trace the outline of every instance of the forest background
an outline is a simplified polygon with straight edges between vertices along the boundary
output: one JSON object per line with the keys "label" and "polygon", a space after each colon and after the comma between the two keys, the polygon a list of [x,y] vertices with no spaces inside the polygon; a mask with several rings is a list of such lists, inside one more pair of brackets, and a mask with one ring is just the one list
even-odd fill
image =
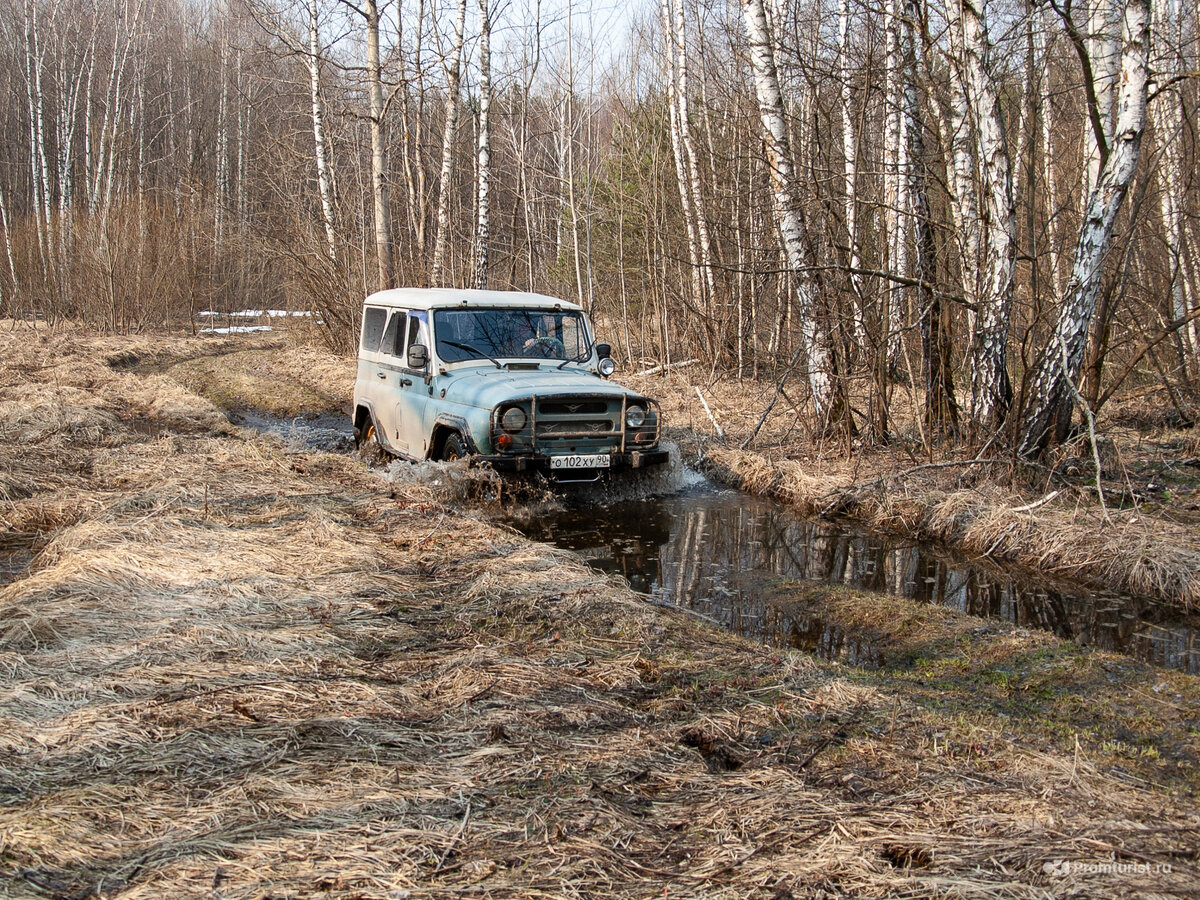
{"label": "forest background", "polygon": [[1194,422],[1200,381],[1200,193],[1196,181],[1200,15],[1180,0],[959,2],[939,0],[671,0],[619,8],[536,0],[224,0],[210,4],[177,0],[5,0],[0,19],[0,86],[4,155],[0,163],[0,318],[72,319],[99,330],[197,329],[199,311],[280,308],[315,312],[317,338],[343,353],[354,348],[362,296],[381,287],[412,285],[528,289],[581,301],[634,367],[690,362],[729,378],[763,381],[766,393],[792,379],[815,431],[884,442],[904,431],[932,447],[997,443],[1034,456],[1067,438],[1073,421],[1088,423],[1116,396],[1145,388],[1163,399],[1173,425]]}

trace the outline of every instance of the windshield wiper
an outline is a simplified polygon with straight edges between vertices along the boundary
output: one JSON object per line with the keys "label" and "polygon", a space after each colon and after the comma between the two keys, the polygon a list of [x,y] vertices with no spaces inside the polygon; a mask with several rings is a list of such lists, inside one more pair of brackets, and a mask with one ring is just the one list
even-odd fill
{"label": "windshield wiper", "polygon": [[570,358],[566,359],[555,368],[560,370],[570,363],[582,364],[590,357],[596,343],[589,341],[588,348],[584,354],[573,359]]}
{"label": "windshield wiper", "polygon": [[486,358],[492,362],[499,369],[503,370],[503,365],[495,358],[478,348],[472,345],[444,339],[441,342],[450,346],[470,352]]}

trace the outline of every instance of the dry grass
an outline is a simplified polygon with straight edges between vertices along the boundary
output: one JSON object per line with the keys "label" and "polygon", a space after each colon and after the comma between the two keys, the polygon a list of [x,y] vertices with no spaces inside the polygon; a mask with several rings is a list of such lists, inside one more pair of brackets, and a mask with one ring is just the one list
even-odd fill
{"label": "dry grass", "polygon": [[[1009,725],[965,721],[856,672],[786,651],[777,655],[653,606],[562,552],[530,543],[451,505],[465,482],[389,481],[346,456],[289,452],[277,441],[230,428],[211,402],[187,391],[167,368],[151,375],[103,364],[121,342],[0,328],[0,351],[11,364],[0,377],[0,464],[6,492],[0,503],[6,546],[32,541],[39,554],[0,594],[0,895],[19,897],[494,897],[1185,896],[1197,884],[1194,773],[1181,771],[1167,788],[1135,780],[1067,746],[1027,739]],[[1046,873],[1045,863],[1112,859],[1144,871]],[[175,356],[209,349],[198,340],[171,348]],[[142,415],[161,428],[134,429]]]}

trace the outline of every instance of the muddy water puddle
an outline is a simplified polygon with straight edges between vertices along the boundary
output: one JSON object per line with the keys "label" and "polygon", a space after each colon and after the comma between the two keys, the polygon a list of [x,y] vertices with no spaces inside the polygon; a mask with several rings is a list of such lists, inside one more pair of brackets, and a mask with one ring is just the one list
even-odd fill
{"label": "muddy water puddle", "polygon": [[311,416],[277,416],[259,411],[244,410],[229,414],[230,421],[235,425],[278,437],[289,449],[301,452],[311,451],[346,452],[353,449],[353,431],[349,414],[323,413]]}
{"label": "muddy water puddle", "polygon": [[1069,586],[1037,582],[1026,574],[953,556],[944,549],[871,533],[846,523],[801,518],[778,503],[698,481],[672,495],[608,503],[568,502],[565,507],[514,516],[510,523],[531,538],[574,551],[597,569],[620,575],[655,602],[682,607],[713,620],[735,632],[770,645],[791,647],[858,664],[880,664],[883,654],[867,640],[794,606],[774,605],[769,598],[773,586],[790,579],[855,587],[891,594],[1021,626],[1047,630],[1081,644],[1124,653],[1159,666],[1200,673],[1200,617],[1187,618],[1163,604]]}

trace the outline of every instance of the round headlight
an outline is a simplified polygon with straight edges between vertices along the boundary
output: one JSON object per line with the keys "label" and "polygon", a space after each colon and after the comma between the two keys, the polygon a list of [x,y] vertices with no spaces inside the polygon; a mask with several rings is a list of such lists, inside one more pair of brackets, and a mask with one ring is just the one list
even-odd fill
{"label": "round headlight", "polygon": [[612,375],[615,370],[615,362],[609,357],[600,360],[598,364],[598,370],[602,376],[607,377]]}
{"label": "round headlight", "polygon": [[639,428],[645,423],[647,416],[646,410],[642,407],[637,405],[630,405],[626,411],[626,422],[629,427],[634,428]]}
{"label": "round headlight", "polygon": [[508,432],[519,432],[524,428],[527,420],[526,414],[520,407],[512,406],[507,409],[503,414],[501,418],[501,427]]}

